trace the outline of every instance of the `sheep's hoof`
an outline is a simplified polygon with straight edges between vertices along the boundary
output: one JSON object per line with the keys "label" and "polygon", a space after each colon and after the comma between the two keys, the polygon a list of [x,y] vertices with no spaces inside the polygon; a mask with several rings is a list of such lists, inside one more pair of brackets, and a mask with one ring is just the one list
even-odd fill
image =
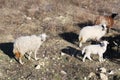
{"label": "sheep's hoof", "polygon": [[101,63],[105,61],[105,59],[100,60],[98,61],[101,62]]}
{"label": "sheep's hoof", "polygon": [[26,59],[30,60],[32,58],[29,57]]}
{"label": "sheep's hoof", "polygon": [[85,60],[81,60],[84,62],[85,62]]}
{"label": "sheep's hoof", "polygon": [[82,44],[79,44],[80,49],[82,46]]}
{"label": "sheep's hoof", "polygon": [[23,65],[24,63],[24,61],[23,63],[21,59],[20,58],[19,63]]}
{"label": "sheep's hoof", "polygon": [[23,62],[18,62],[22,65],[25,63]]}

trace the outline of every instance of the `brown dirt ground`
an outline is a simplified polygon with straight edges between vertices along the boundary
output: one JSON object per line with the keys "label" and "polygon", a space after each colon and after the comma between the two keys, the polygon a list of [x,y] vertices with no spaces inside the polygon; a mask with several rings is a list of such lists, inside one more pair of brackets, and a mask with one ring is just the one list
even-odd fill
{"label": "brown dirt ground", "polygon": [[[113,43],[113,40],[117,42],[119,45],[120,38],[120,34],[119,36],[120,30],[120,14],[115,18],[115,22],[114,27],[111,31],[110,35],[106,35],[105,39],[107,39],[110,43],[110,44],[107,51],[106,50],[105,57],[106,61],[103,63],[99,63],[97,58],[99,57],[93,55],[94,61],[92,61],[86,60],[86,62],[82,62],[81,49],[83,48],[78,48],[78,35],[81,28],[87,25],[92,25],[94,22],[95,18],[99,15],[109,15],[113,12],[115,12],[120,13],[120,0],[0,0],[0,80],[83,80],[85,76],[86,78],[90,72],[95,72],[97,67],[104,67],[108,70],[120,69],[120,49],[118,46],[118,51]],[[24,65],[20,65],[14,58],[14,56],[12,52],[13,47],[13,43],[15,39],[21,36],[36,34],[37,35],[41,33],[46,33],[50,36],[47,40],[41,47],[38,52],[38,57],[40,57],[40,61],[35,61],[34,58],[31,61],[27,60],[24,56],[23,61],[25,62]],[[120,80],[120,73],[117,74],[109,76],[109,80]],[[36,70],[35,66],[39,64],[40,64],[40,69]],[[83,45],[89,45],[89,42],[87,42],[87,43]],[[61,54],[61,52],[65,52],[65,55]]]}

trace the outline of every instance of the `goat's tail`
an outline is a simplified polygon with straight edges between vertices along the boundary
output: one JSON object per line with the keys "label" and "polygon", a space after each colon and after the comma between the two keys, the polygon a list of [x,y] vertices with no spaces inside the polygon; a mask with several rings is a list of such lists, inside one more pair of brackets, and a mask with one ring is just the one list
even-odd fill
{"label": "goat's tail", "polygon": [[117,13],[112,13],[111,15],[111,19],[112,17],[113,19],[119,14]]}

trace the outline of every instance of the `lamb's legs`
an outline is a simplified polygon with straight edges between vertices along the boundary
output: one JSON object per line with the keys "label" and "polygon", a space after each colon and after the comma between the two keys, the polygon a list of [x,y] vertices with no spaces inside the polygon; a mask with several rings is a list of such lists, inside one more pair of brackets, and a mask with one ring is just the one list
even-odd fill
{"label": "lamb's legs", "polygon": [[87,58],[92,61],[92,60],[89,54],[87,57]]}
{"label": "lamb's legs", "polygon": [[104,61],[102,53],[100,56],[99,54],[99,60],[100,62]]}
{"label": "lamb's legs", "polygon": [[82,60],[84,63],[87,56],[85,53],[83,60],[82,58]]}
{"label": "lamb's legs", "polygon": [[32,52],[31,52],[27,55],[29,55],[28,58],[29,61],[31,58],[31,56]]}
{"label": "lamb's legs", "polygon": [[35,58],[35,60],[36,60],[40,59],[36,57],[37,53],[38,50],[36,50],[34,54]]}
{"label": "lamb's legs", "polygon": [[90,53],[85,52],[87,53],[84,55],[83,62],[85,62],[86,57],[90,60],[92,61],[92,58],[90,57]]}

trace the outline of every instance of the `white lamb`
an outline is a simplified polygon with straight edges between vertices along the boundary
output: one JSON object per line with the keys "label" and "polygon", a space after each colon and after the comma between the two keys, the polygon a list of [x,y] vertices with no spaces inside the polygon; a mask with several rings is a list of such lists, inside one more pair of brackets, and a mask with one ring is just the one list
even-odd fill
{"label": "white lamb", "polygon": [[85,61],[85,59],[88,58],[90,60],[92,60],[90,56],[92,54],[98,54],[99,56],[99,60],[100,62],[105,61],[103,59],[103,55],[107,48],[107,45],[110,44],[106,41],[101,41],[101,44],[97,44],[89,45],[83,48],[82,53],[83,55],[85,53],[83,60],[84,63]]}
{"label": "white lamb", "polygon": [[107,31],[106,24],[99,24],[101,25],[87,26],[85,27],[80,30],[79,37],[79,42],[80,40],[79,47],[83,46],[82,45],[82,43],[84,43],[88,40],[95,40],[99,41],[101,38],[102,37],[106,34]]}
{"label": "white lamb", "polygon": [[22,56],[25,56],[23,55],[27,53],[29,55],[28,59],[30,59],[32,53],[34,53],[35,60],[36,60],[40,59],[36,57],[37,52],[39,48],[44,41],[46,41],[46,39],[47,35],[44,33],[42,34],[41,34],[38,36],[34,35],[28,36],[23,36],[16,39],[14,43],[13,53],[15,54],[15,58],[18,59],[19,63],[22,64],[23,64],[22,59],[21,61]]}

